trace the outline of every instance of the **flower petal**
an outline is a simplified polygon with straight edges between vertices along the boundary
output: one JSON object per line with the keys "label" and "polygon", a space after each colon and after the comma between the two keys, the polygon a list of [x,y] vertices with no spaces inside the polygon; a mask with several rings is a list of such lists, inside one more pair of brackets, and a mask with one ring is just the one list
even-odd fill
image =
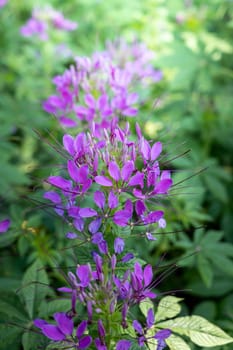
{"label": "flower petal", "polygon": [[102,186],[111,187],[113,185],[111,180],[108,178],[104,176],[96,176],[95,178],[95,182]]}
{"label": "flower petal", "polygon": [[61,341],[65,339],[66,337],[59,329],[57,326],[48,324],[46,325],[44,325],[41,330],[42,330],[42,333],[48,338],[54,341]]}
{"label": "flower petal", "polygon": [[59,312],[54,314],[54,319],[56,320],[57,324],[58,327],[61,332],[65,335],[71,335],[73,331],[74,323],[73,325],[73,320],[66,315],[67,314],[63,312]]}
{"label": "flower petal", "polygon": [[108,170],[110,175],[115,181],[119,181],[121,177],[120,171],[119,167],[116,162],[112,161],[109,163]]}

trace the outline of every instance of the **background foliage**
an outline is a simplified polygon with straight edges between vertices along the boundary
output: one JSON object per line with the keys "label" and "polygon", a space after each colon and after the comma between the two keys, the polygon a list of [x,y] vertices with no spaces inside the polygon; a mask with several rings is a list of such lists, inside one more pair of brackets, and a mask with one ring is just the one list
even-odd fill
{"label": "background foliage", "polygon": [[[52,33],[49,41],[42,42],[35,39],[25,39],[20,36],[19,29],[30,16],[35,1],[24,0],[20,1],[13,0],[0,10],[1,25],[0,30],[0,44],[2,51],[0,62],[1,71],[0,130],[1,163],[0,170],[0,219],[10,216],[13,222],[10,232],[0,236],[1,258],[1,269],[0,288],[2,299],[0,305],[1,325],[0,348],[4,350],[6,336],[10,349],[33,349],[35,342],[42,344],[44,339],[36,334],[25,332],[32,324],[33,317],[40,311],[40,317],[51,316],[56,308],[53,291],[46,287],[49,278],[56,286],[63,278],[57,266],[68,266],[72,260],[69,251],[65,260],[62,248],[67,244],[64,239],[64,227],[41,203],[42,179],[49,175],[58,157],[49,144],[55,144],[55,139],[61,140],[61,130],[54,118],[42,111],[41,102],[54,92],[51,80],[54,75],[63,72],[75,55],[88,55],[104,49],[105,42],[121,36],[130,41],[136,38],[145,42],[156,54],[155,66],[163,70],[164,79],[152,89],[139,92],[147,97],[147,103],[142,108],[139,121],[149,138],[162,140],[166,145],[166,152],[174,170],[175,186],[171,196],[167,231],[172,233],[158,236],[157,242],[151,244],[149,255],[144,257],[154,266],[165,253],[163,264],[177,261],[182,268],[175,272],[176,278],[168,277],[161,286],[162,291],[185,290],[177,294],[185,298],[186,304],[183,308],[182,315],[192,312],[218,324],[229,333],[233,335],[233,266],[232,163],[233,140],[232,59],[233,3],[229,0],[212,0],[206,1],[176,0],[169,2],[165,0],[141,0],[122,1],[72,0],[65,2],[54,0],[50,2],[56,9],[63,11],[66,17],[78,22],[80,28],[70,33]],[[136,239],[131,243],[142,256],[146,250]],[[57,54],[57,46],[65,43],[67,48]],[[42,281],[45,287],[29,284],[34,280]],[[8,320],[20,326],[12,327],[5,323]],[[61,311],[66,309],[65,301],[59,306]],[[40,0],[39,5],[48,3]],[[40,266],[39,276],[35,276]],[[231,349],[227,346],[218,349]],[[30,291],[31,298],[26,297]]]}

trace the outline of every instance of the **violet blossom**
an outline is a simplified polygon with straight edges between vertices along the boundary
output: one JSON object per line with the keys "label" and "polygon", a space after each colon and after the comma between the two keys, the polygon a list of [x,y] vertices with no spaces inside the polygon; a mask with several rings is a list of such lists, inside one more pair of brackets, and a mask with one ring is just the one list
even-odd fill
{"label": "violet blossom", "polygon": [[0,234],[5,233],[9,229],[11,222],[9,219],[5,219],[5,220],[0,221]]}
{"label": "violet blossom", "polygon": [[[172,183],[170,171],[161,169],[158,159],[162,151],[162,145],[159,141],[152,144],[143,137],[137,125],[137,141],[131,141],[128,124],[123,130],[114,124],[109,131],[105,130],[104,135],[101,139],[95,137],[95,124],[93,124],[92,133],[79,133],[76,137],[66,134],[63,138],[63,144],[68,157],[67,166],[67,178],[59,175],[48,177],[47,182],[54,188],[43,196],[52,202],[55,211],[68,222],[72,223],[74,228],[80,232],[86,231],[96,245],[96,237],[99,241],[104,242],[101,238],[104,234],[101,230],[102,224],[110,220],[117,226],[133,228],[137,226],[148,226],[146,237],[150,240],[154,239],[150,231],[151,224],[162,228],[166,226],[164,211],[160,208],[151,210],[151,202],[156,203],[156,198],[160,200],[167,195]],[[93,207],[83,207],[83,197],[93,195]]]}
{"label": "violet blossom", "polygon": [[[43,106],[46,111],[55,115],[63,126],[70,128],[83,124],[84,126],[91,125],[93,120],[96,124],[96,135],[102,133],[103,128],[109,128],[112,120],[121,117],[133,117],[137,115],[138,111],[138,105],[142,103],[137,92],[137,84],[145,82],[156,83],[162,79],[161,72],[153,68],[151,61],[154,57],[153,53],[147,49],[145,45],[137,42],[130,44],[121,41],[121,46],[117,41],[113,43],[108,43],[106,51],[102,52],[96,53],[91,57],[80,57],[76,58],[76,64],[72,66],[61,75],[54,77],[53,82],[56,87],[56,94],[52,95],[44,102]],[[129,61],[126,62],[121,59],[121,55],[125,55],[126,47],[129,54]]]}
{"label": "violet blossom", "polygon": [[63,14],[49,6],[42,8],[34,8],[32,15],[28,20],[20,29],[21,35],[25,37],[38,36],[40,40],[48,40],[49,36],[49,31],[51,27],[58,30],[71,31],[77,29],[77,23],[64,18]]}
{"label": "violet blossom", "polygon": [[75,346],[75,349],[80,349],[80,350],[88,348],[92,341],[92,338],[88,335],[83,335],[87,328],[87,321],[82,321],[78,326],[76,332],[76,338],[73,337],[74,324],[72,319],[65,314],[67,313],[59,312],[54,314],[54,318],[56,322],[56,325],[50,324],[43,320],[39,319],[34,320],[34,325],[42,330],[41,331],[46,337],[55,342],[59,342],[63,341],[66,345]]}

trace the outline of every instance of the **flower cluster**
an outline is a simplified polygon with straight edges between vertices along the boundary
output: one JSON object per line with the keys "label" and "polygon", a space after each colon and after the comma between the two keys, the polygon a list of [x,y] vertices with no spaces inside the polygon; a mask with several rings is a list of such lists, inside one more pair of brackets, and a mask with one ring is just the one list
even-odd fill
{"label": "flower cluster", "polygon": [[[58,119],[61,124],[66,127],[76,127],[81,121],[90,126],[93,120],[96,124],[99,134],[103,128],[109,128],[112,120],[115,119],[119,120],[125,117],[133,117],[137,115],[138,111],[138,105],[143,102],[139,100],[139,96],[135,90],[135,85],[149,83],[147,82],[155,83],[161,80],[162,76],[161,71],[154,69],[151,63],[153,55],[145,46],[137,42],[131,45],[127,44],[123,40],[112,44],[108,43],[106,52],[96,53],[91,57],[80,57],[76,58],[76,64],[72,66],[62,75],[57,76],[52,80],[56,87],[57,93],[49,97],[44,103],[43,108],[49,113],[53,113]],[[121,59],[124,54],[126,49],[130,57],[128,61]]]}
{"label": "flower cluster", "polygon": [[[109,221],[114,225],[122,227],[129,227],[132,231],[136,225],[147,228],[147,239],[153,239],[150,230],[151,225],[156,224],[163,229],[167,225],[164,216],[164,211],[160,209],[162,198],[167,195],[172,183],[170,171],[160,169],[158,158],[163,150],[160,142],[151,143],[144,138],[137,124],[137,138],[133,141],[130,136],[129,125],[122,129],[114,123],[109,131],[104,130],[104,137],[100,139],[95,136],[95,124],[93,124],[91,133],[79,133],[75,138],[66,133],[63,138],[63,145],[66,152],[67,163],[62,172],[65,176],[58,175],[48,177],[47,182],[53,186],[54,190],[46,192],[43,196],[54,204],[54,209],[59,215],[64,217],[67,222],[72,223],[74,228],[84,236],[89,235],[94,243],[103,239],[102,233]],[[93,207],[85,206],[86,197],[93,197]],[[78,236],[73,232],[68,232],[68,238],[74,238]],[[154,210],[155,204],[159,208]]]}
{"label": "flower cluster", "polygon": [[49,6],[48,6],[44,8],[36,8],[33,10],[31,18],[27,21],[25,25],[21,27],[20,31],[22,36],[26,37],[37,36],[41,40],[48,40],[48,34],[51,27],[58,30],[69,31],[75,30],[77,27],[77,23],[64,18],[63,14]]}
{"label": "flower cluster", "polygon": [[[136,117],[141,99],[135,88],[138,84],[145,86],[150,82],[155,83],[161,79],[161,72],[154,69],[150,62],[154,56],[144,45],[137,42],[130,45],[120,40],[114,43],[107,43],[106,51],[94,54],[91,58],[85,57],[76,59],[76,65],[53,79],[57,92],[44,102],[44,110],[55,115],[63,126],[72,128],[76,127],[79,131],[63,135],[63,147],[60,151],[65,160],[57,172],[46,179],[46,186],[50,185],[49,190],[44,193],[44,198],[49,201],[54,210],[69,226],[68,239],[76,239],[78,247],[87,245],[91,253],[88,262],[77,265],[75,271],[69,271],[65,278],[68,285],[58,288],[58,292],[70,300],[70,310],[55,313],[53,324],[41,319],[36,319],[34,325],[50,340],[58,344],[59,348],[67,349],[128,350],[134,343],[142,347],[152,340],[158,350],[162,350],[166,345],[165,340],[170,334],[169,330],[160,331],[155,325],[153,310],[148,310],[148,315],[142,324],[132,316],[132,309],[147,299],[154,300],[157,296],[153,288],[159,283],[154,279],[152,265],[136,261],[135,252],[125,250],[127,233],[134,232],[152,240],[157,229],[166,227],[163,199],[167,196],[172,185],[171,171],[164,169],[161,161],[162,145],[160,141],[147,141],[137,123],[131,134],[130,125],[124,117]],[[80,316],[78,307],[81,303],[86,310]]]}
{"label": "flower cluster", "polygon": [[[76,349],[87,349],[93,342],[97,350],[106,350],[112,348],[114,343],[117,350],[128,350],[131,346],[132,342],[136,340],[140,347],[152,338],[157,340],[158,349],[163,349],[166,345],[164,341],[170,334],[169,330],[157,331],[153,329],[155,323],[154,318],[153,310],[149,309],[145,327],[144,327],[136,320],[131,321],[134,329],[135,336],[118,340],[117,334],[112,336],[111,329],[116,328],[116,319],[120,324],[121,331],[127,330],[129,321],[130,308],[147,298],[154,299],[157,295],[151,291],[153,283],[153,274],[151,265],[146,265],[144,269],[137,261],[134,265],[134,270],[127,268],[121,277],[119,273],[120,268],[124,269],[124,264],[126,259],[119,260],[117,253],[112,255],[106,254],[100,255],[96,253],[93,254],[94,264],[93,269],[90,264],[77,266],[76,273],[69,272],[67,279],[70,287],[63,287],[59,288],[59,292],[69,293],[71,296],[71,312],[67,313],[55,313],[54,317],[56,324],[50,324],[41,319],[36,319],[33,324],[39,328],[46,337],[56,342],[63,342],[64,346],[69,346]],[[77,301],[86,306],[87,312],[87,320],[83,320],[78,326],[74,336],[74,325],[73,318],[77,315],[76,308]],[[94,340],[89,334],[92,334],[97,325],[97,333]]]}

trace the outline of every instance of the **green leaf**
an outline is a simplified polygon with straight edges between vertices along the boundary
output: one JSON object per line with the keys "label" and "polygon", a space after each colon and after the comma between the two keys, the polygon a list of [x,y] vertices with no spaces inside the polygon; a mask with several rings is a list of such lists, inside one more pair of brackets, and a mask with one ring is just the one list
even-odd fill
{"label": "green leaf", "polygon": [[218,254],[210,256],[210,258],[213,264],[214,265],[219,269],[230,276],[232,276],[233,278],[233,264],[232,260],[222,255],[216,255]]}
{"label": "green leaf", "polygon": [[209,260],[201,253],[200,252],[197,256],[197,266],[203,281],[207,287],[210,287],[212,285],[213,277],[213,271],[212,266]]}
{"label": "green leaf", "polygon": [[11,292],[15,290],[20,287],[21,282],[20,280],[9,278],[3,277],[1,278],[0,279],[0,292],[3,291],[11,291]]}
{"label": "green leaf", "polygon": [[26,308],[31,319],[33,319],[37,308],[38,308],[41,302],[48,293],[49,291],[48,282],[48,278],[43,265],[39,259],[32,264],[26,272],[24,276],[22,284],[23,284],[21,291],[26,305]]}
{"label": "green leaf", "polygon": [[179,302],[183,300],[182,298],[178,298],[173,296],[167,296],[163,298],[162,298],[158,305],[157,311],[155,315],[156,322],[161,321],[165,319],[174,317],[178,314],[179,314],[181,310],[181,305],[180,307]]}
{"label": "green leaf", "polygon": [[45,302],[47,301],[41,303],[39,313],[39,317],[43,317],[47,318],[47,317],[52,315],[56,312],[67,312],[71,307],[71,301],[68,299],[64,300],[64,299],[56,300],[54,300],[49,302]]}
{"label": "green leaf", "polygon": [[173,334],[171,334],[165,341],[168,346],[171,350],[191,350],[190,346],[180,337]]}
{"label": "green leaf", "polygon": [[10,304],[4,301],[0,301],[0,312],[6,315],[8,319],[9,318],[14,318],[25,321],[27,320],[26,315],[13,304]]}
{"label": "green leaf", "polygon": [[191,341],[197,345],[202,346],[210,347],[222,345],[227,344],[233,342],[233,338],[228,335],[222,330],[220,328],[209,322],[205,319],[199,316],[189,316],[181,317],[171,320],[163,322],[156,324],[156,327],[163,328],[169,328],[173,332],[190,337]]}
{"label": "green leaf", "polygon": [[154,306],[152,301],[148,298],[144,299],[140,304],[139,307],[144,316],[147,317],[148,310],[152,308],[153,310],[154,308]]}
{"label": "green leaf", "polygon": [[4,324],[0,324],[0,350],[13,349],[11,350],[19,349],[20,347],[20,342],[22,330],[20,327],[14,327],[7,325]]}
{"label": "green leaf", "polygon": [[23,349],[26,350],[44,349],[46,346],[48,342],[46,338],[44,335],[37,333],[34,332],[29,330],[29,331],[24,333],[22,337],[22,341]]}

